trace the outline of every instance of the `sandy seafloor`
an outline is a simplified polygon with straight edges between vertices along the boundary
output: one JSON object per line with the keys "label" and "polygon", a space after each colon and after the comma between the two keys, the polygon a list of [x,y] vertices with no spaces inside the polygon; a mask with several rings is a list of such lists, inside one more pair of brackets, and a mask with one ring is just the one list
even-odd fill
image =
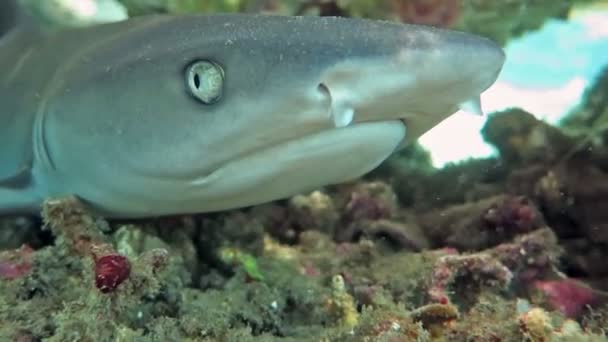
{"label": "sandy seafloor", "polygon": [[[538,120],[532,108],[514,108],[492,113],[481,129],[482,138],[499,154],[434,169],[429,153],[415,145],[399,153],[363,179],[255,207],[212,214],[180,216],[130,221],[110,221],[94,216],[74,198],[48,200],[40,217],[0,217],[0,341],[481,341],[608,341],[608,154],[604,124],[608,110],[608,68],[603,70],[598,77],[590,77],[579,105],[559,127]],[[546,19],[557,14],[530,6],[535,20],[505,15],[501,22],[489,27],[479,14],[493,11],[487,7],[466,7],[455,22],[444,23],[445,2],[426,1],[437,6],[424,16],[406,11],[398,15],[409,20],[440,20],[435,24],[452,25],[490,36],[504,44],[522,32],[504,28],[520,26],[534,31]],[[354,3],[335,7],[345,14],[356,14],[368,7]],[[337,10],[321,6],[319,11]]]}

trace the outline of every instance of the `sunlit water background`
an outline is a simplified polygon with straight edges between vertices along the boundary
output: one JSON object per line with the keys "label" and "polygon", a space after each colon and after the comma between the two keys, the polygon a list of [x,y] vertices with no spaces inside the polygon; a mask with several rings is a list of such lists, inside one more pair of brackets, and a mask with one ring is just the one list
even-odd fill
{"label": "sunlit water background", "polygon": [[[578,105],[585,90],[604,67],[608,66],[608,9],[596,9],[572,13],[569,20],[548,20],[541,30],[529,33],[510,42],[506,47],[507,60],[498,80],[492,87],[482,94],[482,103],[484,112],[489,113],[513,107],[520,107],[549,122],[555,124]],[[492,147],[484,142],[479,132],[487,118],[460,112],[445,121],[423,136],[420,141],[431,153],[434,165],[439,167],[451,162],[456,162],[470,158],[492,156],[495,152]]]}

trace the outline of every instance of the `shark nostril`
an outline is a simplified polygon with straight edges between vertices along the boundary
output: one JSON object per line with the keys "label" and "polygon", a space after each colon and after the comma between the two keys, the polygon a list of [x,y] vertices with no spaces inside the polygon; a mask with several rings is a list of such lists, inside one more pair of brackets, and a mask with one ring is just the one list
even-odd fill
{"label": "shark nostril", "polygon": [[323,107],[327,109],[327,112],[328,116],[331,116],[332,98],[332,96],[329,88],[322,82],[317,85],[317,92]]}
{"label": "shark nostril", "polygon": [[354,109],[352,106],[332,98],[332,94],[329,87],[324,83],[319,83],[317,87],[318,91],[321,95],[327,102],[328,113],[329,117],[337,128],[343,127],[347,126],[353,122],[354,116]]}
{"label": "shark nostril", "polygon": [[319,83],[317,87],[318,92],[323,96],[328,98],[331,99],[331,94],[329,88],[323,83]]}

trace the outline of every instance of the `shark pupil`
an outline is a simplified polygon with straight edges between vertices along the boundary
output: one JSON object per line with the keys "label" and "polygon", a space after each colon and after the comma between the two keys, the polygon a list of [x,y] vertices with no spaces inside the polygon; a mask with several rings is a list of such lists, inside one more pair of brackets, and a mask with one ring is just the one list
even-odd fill
{"label": "shark pupil", "polygon": [[213,62],[204,60],[194,62],[189,65],[186,71],[186,85],[191,95],[205,104],[212,104],[218,101],[222,96],[224,84],[224,72],[221,66]]}

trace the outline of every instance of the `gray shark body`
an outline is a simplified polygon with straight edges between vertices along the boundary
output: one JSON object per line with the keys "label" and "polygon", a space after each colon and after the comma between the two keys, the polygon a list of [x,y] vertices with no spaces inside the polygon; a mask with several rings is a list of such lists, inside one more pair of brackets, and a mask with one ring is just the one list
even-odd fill
{"label": "gray shark body", "polygon": [[[139,217],[224,210],[266,202],[322,186],[355,179],[376,167],[406,141],[416,138],[467,103],[477,104],[478,95],[495,81],[505,59],[502,49],[487,39],[468,34],[425,27],[356,19],[246,15],[176,16],[139,17],[112,24],[44,33],[10,20],[10,5],[3,5],[0,44],[0,213],[36,213],[44,198],[75,195],[101,214],[111,217]],[[198,61],[207,61],[221,70],[210,81],[188,78],[189,67]],[[187,90],[202,83],[221,93],[211,104],[202,101]]]}

